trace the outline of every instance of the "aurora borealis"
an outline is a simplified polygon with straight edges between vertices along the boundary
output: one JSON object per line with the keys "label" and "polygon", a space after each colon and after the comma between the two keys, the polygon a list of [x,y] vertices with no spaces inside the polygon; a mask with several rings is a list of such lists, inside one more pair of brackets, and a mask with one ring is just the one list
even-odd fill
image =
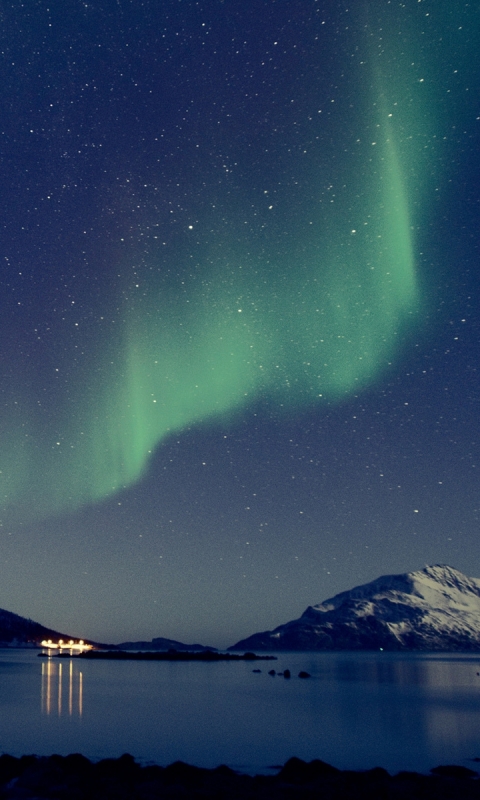
{"label": "aurora borealis", "polygon": [[[445,3],[364,3],[334,10],[319,3],[200,3],[109,0],[99,5],[38,2],[2,11],[2,97],[3,229],[1,479],[4,594],[1,606],[30,617],[38,606],[44,623],[99,638],[192,638],[224,643],[293,616],[302,606],[387,571],[407,571],[422,562],[446,561],[469,573],[478,521],[478,496],[474,490],[475,434],[476,365],[478,225],[474,212],[479,80],[473,67],[479,20],[468,2],[453,10]],[[57,572],[77,576],[56,580],[56,593],[39,588]],[[235,623],[221,615],[228,606],[242,606]],[[75,610],[62,617],[73,592]]]}

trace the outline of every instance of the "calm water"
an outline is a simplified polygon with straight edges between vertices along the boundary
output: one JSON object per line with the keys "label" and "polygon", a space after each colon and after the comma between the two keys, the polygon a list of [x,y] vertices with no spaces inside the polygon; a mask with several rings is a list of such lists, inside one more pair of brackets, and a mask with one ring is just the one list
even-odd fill
{"label": "calm water", "polygon": [[[143,763],[151,761],[164,765],[179,759],[201,766],[212,767],[222,763],[244,771],[267,771],[270,766],[283,763],[294,754],[306,760],[320,758],[341,768],[362,769],[380,765],[393,772],[406,768],[425,772],[442,762],[476,766],[469,760],[480,756],[480,656],[429,656],[386,654],[281,654],[276,662],[192,663],[93,662],[63,659],[39,659],[36,651],[0,651],[0,751],[15,755],[81,752],[93,759],[130,753]],[[267,675],[271,668],[292,670],[292,680]],[[313,676],[305,681],[295,677],[302,668]]]}

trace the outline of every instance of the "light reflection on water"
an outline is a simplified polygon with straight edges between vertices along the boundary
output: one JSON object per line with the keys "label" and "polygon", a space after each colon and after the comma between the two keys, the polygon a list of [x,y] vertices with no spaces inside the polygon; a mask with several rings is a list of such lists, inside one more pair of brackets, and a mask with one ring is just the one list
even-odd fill
{"label": "light reflection on water", "polygon": [[[295,755],[306,760],[320,758],[342,769],[365,769],[380,765],[392,772],[411,769],[424,772],[441,763],[460,763],[475,768],[470,759],[480,756],[480,656],[417,655],[382,653],[278,654],[277,662],[114,662],[59,658],[39,659],[36,651],[0,651],[0,751],[15,755],[81,752],[90,758],[116,757],[128,751],[142,762],[170,763],[178,759],[209,768],[222,763],[244,771],[260,772]],[[292,679],[267,674],[273,667],[277,673],[290,668]],[[307,681],[296,677],[301,669],[312,674]]]}
{"label": "light reflection on water", "polygon": [[364,682],[379,684],[390,684],[400,686],[422,686],[430,689],[441,688],[465,687],[480,688],[480,656],[442,654],[442,655],[431,654],[423,657],[386,653],[381,655],[364,653],[358,654],[348,653],[348,655],[335,654],[335,659],[323,665],[322,672],[324,678],[333,677],[339,681]]}
{"label": "light reflection on water", "polygon": [[70,716],[77,714],[81,717],[83,712],[83,675],[71,659],[65,661],[49,658],[41,663],[41,708],[42,714],[49,715],[56,712],[60,717],[65,712]]}

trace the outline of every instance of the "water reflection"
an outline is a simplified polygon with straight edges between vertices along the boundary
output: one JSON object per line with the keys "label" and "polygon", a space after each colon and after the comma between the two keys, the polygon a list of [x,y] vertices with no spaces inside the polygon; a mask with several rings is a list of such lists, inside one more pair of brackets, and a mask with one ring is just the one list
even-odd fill
{"label": "water reflection", "polygon": [[[480,655],[462,656],[371,653],[280,654],[274,671],[292,670],[291,681],[268,676],[269,667],[261,665],[261,674],[252,674],[252,664],[90,661],[54,656],[42,659],[41,677],[36,653],[19,653],[8,657],[31,661],[32,669],[11,673],[0,670],[0,742],[7,738],[16,754],[36,751],[41,740],[42,754],[82,752],[89,757],[115,757],[127,750],[140,759],[164,764],[179,760],[211,767],[223,762],[245,771],[263,771],[270,764],[283,763],[293,754],[308,761],[318,757],[343,769],[367,769],[379,764],[392,772],[403,770],[427,771],[440,763],[472,764],[467,760],[480,755]],[[17,702],[18,713],[2,714],[5,703]],[[310,673],[311,680],[295,679],[301,669]],[[32,686],[29,675],[35,680],[33,694],[37,719],[32,711]],[[39,676],[41,680],[41,708],[38,702]],[[12,717],[18,729],[12,732]]]}
{"label": "water reflection", "polygon": [[48,715],[56,713],[60,716],[65,715],[81,717],[83,712],[83,674],[75,667],[72,660],[65,664],[59,659],[54,660],[50,658],[42,663],[41,680],[41,713]]}
{"label": "water reflection", "polygon": [[405,687],[410,686],[427,687],[434,689],[461,687],[474,687],[480,690],[480,663],[474,659],[466,657],[442,658],[430,657],[412,658],[397,656],[393,658],[387,654],[383,657],[371,659],[359,657],[345,659],[341,657],[332,664],[333,670],[333,677],[340,682],[364,682],[376,684],[392,684]]}

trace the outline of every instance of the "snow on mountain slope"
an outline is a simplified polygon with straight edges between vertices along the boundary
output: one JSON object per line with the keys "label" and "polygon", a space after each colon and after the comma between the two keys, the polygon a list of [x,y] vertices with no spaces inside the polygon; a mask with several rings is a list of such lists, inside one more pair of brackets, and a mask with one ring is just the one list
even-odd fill
{"label": "snow on mountain slope", "polygon": [[411,573],[383,576],[369,583],[339,594],[318,605],[308,607],[301,617],[278,627],[274,630],[256,634],[239,642],[230,649],[283,650],[332,650],[357,649],[467,651],[480,650],[480,579],[468,577],[449,566],[435,565]]}

